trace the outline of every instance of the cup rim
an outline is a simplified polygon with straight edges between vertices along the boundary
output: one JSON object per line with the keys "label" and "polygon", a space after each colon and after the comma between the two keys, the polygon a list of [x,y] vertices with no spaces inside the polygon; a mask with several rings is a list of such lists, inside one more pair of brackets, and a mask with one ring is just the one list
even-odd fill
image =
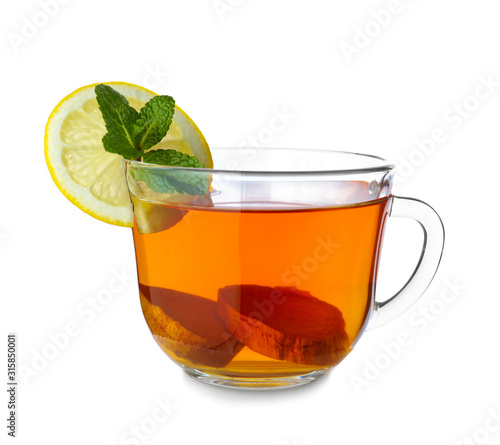
{"label": "cup rim", "polygon": [[385,159],[379,156],[371,154],[337,150],[320,149],[261,147],[211,147],[210,151],[251,150],[262,150],[289,151],[305,153],[330,154],[346,155],[378,161],[379,165],[368,167],[350,168],[342,169],[286,170],[241,170],[217,168],[201,168],[170,166],[147,163],[140,161],[123,159],[125,165],[129,166],[148,167],[158,169],[170,169],[221,174],[235,174],[245,176],[280,176],[303,175],[309,176],[314,175],[342,175],[365,174],[384,172],[390,172],[396,167]]}

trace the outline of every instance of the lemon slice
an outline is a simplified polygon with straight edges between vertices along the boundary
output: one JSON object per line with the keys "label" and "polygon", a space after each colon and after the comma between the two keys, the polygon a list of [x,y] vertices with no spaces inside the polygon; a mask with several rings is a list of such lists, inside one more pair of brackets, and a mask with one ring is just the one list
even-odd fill
{"label": "lemon slice", "polygon": [[[120,226],[133,227],[133,210],[126,183],[122,165],[122,156],[104,151],[102,140],[106,130],[95,96],[94,87],[98,84],[92,84],[81,88],[68,95],[55,107],[48,120],[45,132],[45,158],[53,180],[62,193],[74,204],[88,214],[102,221]],[[174,149],[198,158],[206,168],[212,168],[213,164],[208,144],[200,131],[186,113],[176,106],[171,126],[165,138],[151,149]],[[107,84],[125,96],[132,107],[139,111],[147,101],[157,94],[139,86],[120,82],[108,82]]]}

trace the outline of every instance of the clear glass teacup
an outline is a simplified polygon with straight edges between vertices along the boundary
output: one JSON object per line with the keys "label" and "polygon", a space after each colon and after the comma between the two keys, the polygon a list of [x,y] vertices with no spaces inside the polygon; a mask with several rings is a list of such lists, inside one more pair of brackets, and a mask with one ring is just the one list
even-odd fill
{"label": "clear glass teacup", "polygon": [[[134,207],[135,225],[133,229],[141,304],[146,321],[157,343],[170,358],[197,380],[221,386],[256,389],[281,388],[311,382],[339,363],[352,349],[367,327],[382,325],[401,314],[417,301],[431,282],[440,262],[444,241],[444,230],[437,212],[420,200],[392,196],[393,166],[379,157],[352,153],[320,150],[225,148],[212,150],[216,170],[159,166],[135,161],[125,161],[127,182]],[[389,216],[417,219],[424,231],[424,243],[417,267],[406,285],[393,297],[381,303],[375,300],[378,267],[385,225]]]}

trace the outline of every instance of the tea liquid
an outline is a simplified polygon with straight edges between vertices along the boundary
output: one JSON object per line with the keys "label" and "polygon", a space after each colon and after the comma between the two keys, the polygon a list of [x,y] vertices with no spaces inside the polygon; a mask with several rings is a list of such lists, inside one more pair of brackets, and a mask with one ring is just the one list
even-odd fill
{"label": "tea liquid", "polygon": [[262,373],[278,376],[296,375],[335,365],[350,352],[373,306],[379,251],[384,226],[391,202],[391,197],[360,205],[329,208],[287,210],[238,210],[214,208],[187,208],[153,205],[167,214],[172,211],[174,226],[156,233],[141,234],[136,224],[133,229],[141,294],[141,302],[146,320],[160,346],[173,360],[182,365],[215,374],[231,376],[257,376]]}

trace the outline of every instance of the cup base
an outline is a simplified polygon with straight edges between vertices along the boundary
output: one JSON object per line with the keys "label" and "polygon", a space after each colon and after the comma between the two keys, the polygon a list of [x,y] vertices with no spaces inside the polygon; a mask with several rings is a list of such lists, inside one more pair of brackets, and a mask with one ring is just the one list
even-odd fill
{"label": "cup base", "polygon": [[183,366],[184,371],[192,378],[198,381],[208,384],[216,386],[242,390],[261,391],[285,389],[304,385],[313,382],[326,373],[327,369],[318,370],[304,374],[292,376],[271,378],[255,377],[248,378],[240,377],[230,377],[212,374],[195,369]]}

